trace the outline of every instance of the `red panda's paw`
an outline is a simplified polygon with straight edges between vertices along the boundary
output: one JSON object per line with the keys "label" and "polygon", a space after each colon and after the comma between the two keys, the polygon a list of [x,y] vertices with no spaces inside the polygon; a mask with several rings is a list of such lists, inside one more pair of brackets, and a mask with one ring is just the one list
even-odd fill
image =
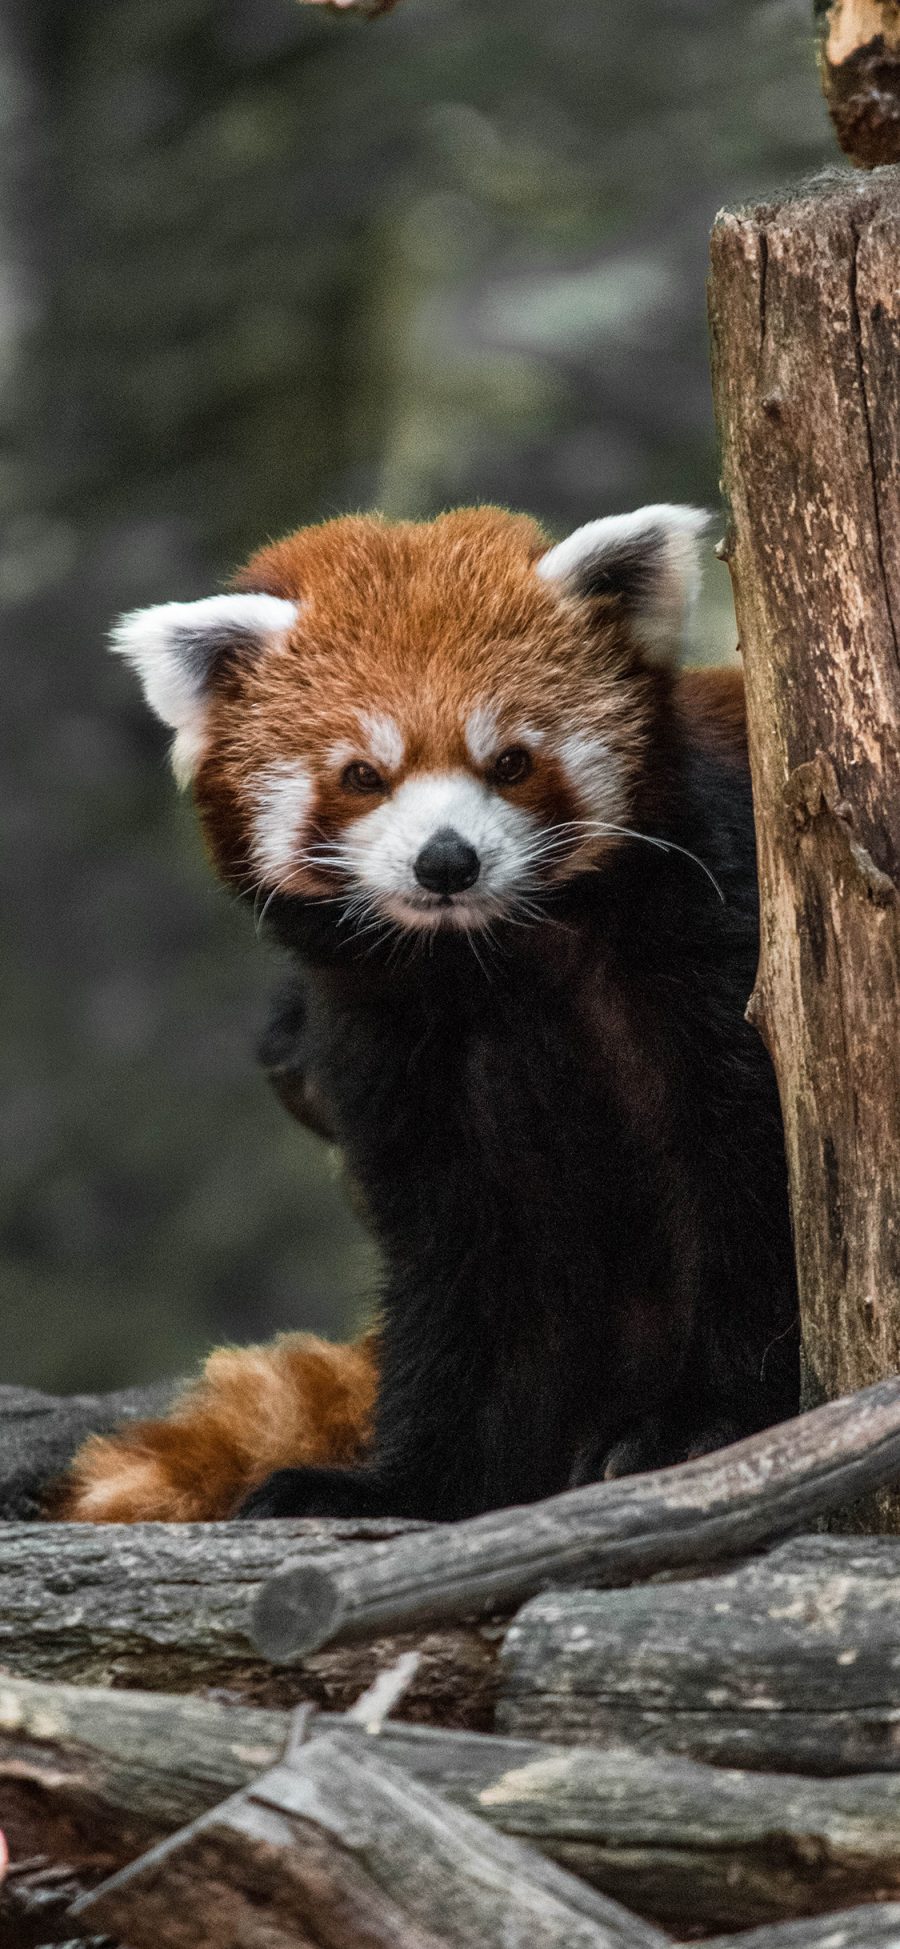
{"label": "red panda's paw", "polygon": [[195,1521],[227,1519],[274,1470],[320,1463],[349,1467],[363,1458],[370,1435],[377,1383],[377,1347],[374,1333],[350,1345],[334,1345],[307,1334],[288,1334],[268,1346],[217,1350],[208,1358],[201,1378],[184,1393],[165,1419],[138,1423],[111,1436],[90,1438],[79,1450],[48,1511],[58,1520],[96,1522]]}
{"label": "red panda's paw", "polygon": [[375,1474],[363,1468],[283,1468],[273,1473],[246,1498],[236,1513],[242,1519],[318,1517],[325,1518],[362,1518],[389,1514],[384,1493]]}
{"label": "red panda's paw", "polygon": [[599,1479],[610,1480],[663,1468],[700,1458],[732,1443],[751,1430],[728,1418],[691,1425],[666,1421],[660,1416],[648,1416],[646,1420],[636,1425],[609,1449],[601,1461],[598,1471]]}

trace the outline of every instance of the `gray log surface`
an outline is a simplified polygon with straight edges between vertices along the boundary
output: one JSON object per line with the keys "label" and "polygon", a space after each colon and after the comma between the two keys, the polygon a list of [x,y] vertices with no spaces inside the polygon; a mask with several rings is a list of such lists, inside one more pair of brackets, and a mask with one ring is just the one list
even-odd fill
{"label": "gray log surface", "polygon": [[294,1756],[72,1905],[72,1918],[121,1933],[138,1949],[198,1949],[306,1949],[557,1949],[664,1949],[668,1937],[534,1852],[439,1796],[384,1758],[375,1741],[331,1732],[313,1737]]}
{"label": "gray log surface", "polygon": [[[414,1526],[387,1522],[263,1522],[168,1525],[11,1524],[0,1527],[0,1666],[25,1677],[180,1691],[224,1690],[231,1697],[261,1704],[291,1705],[306,1700],[340,1710],[350,1705],[378,1669],[406,1648],[395,1640],[324,1654],[289,1672],[275,1669],[257,1654],[248,1633],[255,1594],[300,1544],[314,1560],[325,1562],[351,1540],[408,1534]],[[402,1715],[468,1726],[489,1724],[494,1700],[497,1631],[456,1627],[415,1639],[422,1665],[401,1707]]]}
{"label": "gray log surface", "polygon": [[266,1656],[285,1662],[305,1657],[323,1644],[510,1608],[553,1582],[620,1583],[737,1554],[838,1509],[868,1490],[896,1479],[900,1465],[900,1380],[893,1378],[689,1464],[578,1489],[527,1507],[508,1509],[361,1550],[349,1550],[326,1566],[302,1558],[279,1571],[254,1604],[254,1640]]}
{"label": "gray log surface", "polygon": [[735,1766],[825,1774],[900,1769],[900,1544],[893,1538],[818,1537],[797,1539],[723,1574],[690,1581],[671,1581],[612,1592],[548,1592],[523,1608],[507,1632],[502,1654],[503,1682],[497,1718],[501,1730],[518,1736],[601,1743],[609,1739]]}
{"label": "gray log surface", "polygon": [[709,1939],[703,1949],[900,1949],[900,1904],[887,1903],[882,1906],[864,1906],[823,1917],[816,1921],[793,1922]]}
{"label": "gray log surface", "polygon": [[[773,1055],[783,1108],[799,1279],[807,1405],[834,1398],[900,1368],[900,736],[900,169],[884,168],[865,176],[837,172],[772,204],[719,216],[712,236],[710,294],[714,384],[725,490],[731,510],[727,547],[745,667],[760,879],[761,961],[750,1012]],[[893,1493],[860,1520],[862,1527],[900,1528],[900,1495]]]}
{"label": "gray log surface", "polygon": [[[413,1777],[504,1831],[530,1842],[604,1892],[664,1925],[743,1926],[900,1893],[900,1779],[885,1774],[826,1781],[732,1771],[619,1746],[593,1750],[385,1723],[377,1737],[378,1751]],[[18,1860],[44,1852],[82,1879],[112,1873],[159,1840],[207,1812],[281,1758],[288,1738],[290,1714],[160,1695],[40,1684],[0,1679],[0,1822]],[[323,1732],[348,1723],[323,1717],[317,1723]]]}
{"label": "gray log surface", "polygon": [[180,1384],[172,1382],[100,1395],[53,1396],[28,1388],[0,1384],[0,1521],[36,1519],[40,1514],[47,1489],[63,1474],[78,1447],[91,1433],[106,1434],[128,1422],[165,1413]]}

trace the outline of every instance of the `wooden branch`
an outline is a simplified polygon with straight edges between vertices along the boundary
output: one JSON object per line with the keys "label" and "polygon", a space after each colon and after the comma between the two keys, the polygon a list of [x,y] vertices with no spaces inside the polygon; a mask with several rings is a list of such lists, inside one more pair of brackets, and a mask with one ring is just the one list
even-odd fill
{"label": "wooden branch", "polygon": [[363,1550],[349,1550],[326,1566],[302,1559],[281,1570],[255,1602],[252,1636],[262,1652],[276,1661],[304,1658],[324,1644],[512,1607],[552,1581],[624,1582],[685,1564],[698,1564],[740,1552],[835,1509],[872,1487],[896,1478],[900,1464],[900,1381],[893,1380],[686,1465],[569,1492],[530,1507],[502,1511]]}
{"label": "wooden branch", "polygon": [[895,0],[816,0],[819,41],[819,57],[823,88],[840,146],[858,166],[868,168],[900,161],[900,7]]}
{"label": "wooden branch", "polygon": [[801,1538],[721,1576],[607,1592],[548,1593],[523,1609],[508,1631],[503,1652],[504,1681],[497,1716],[500,1729],[517,1736],[581,1742],[614,1740],[679,1753],[723,1765],[827,1774],[900,1769],[900,1671],[897,1660],[897,1595],[900,1588],[900,1546],[891,1539]]}
{"label": "wooden branch", "polygon": [[[786,1775],[739,1773],[613,1744],[598,1751],[386,1723],[377,1736],[379,1752],[407,1773],[498,1828],[529,1842],[609,1895],[672,1928],[737,1926],[820,1911],[838,1904],[900,1894],[900,1778],[877,1774],[824,1782]],[[0,1681],[0,1824],[9,1832],[17,1860],[44,1853],[82,1883],[111,1873],[275,1764],[286,1748],[291,1715],[152,1694],[7,1681]],[[349,1724],[322,1717],[321,1731]]]}
{"label": "wooden branch", "polygon": [[72,1905],[73,1920],[122,1933],[136,1949],[197,1949],[234,1949],[377,1949],[549,1949],[662,1949],[669,1938],[516,1841],[491,1830],[486,1823],[446,1801],[384,1758],[377,1741],[358,1733],[314,1736],[296,1755]]}
{"label": "wooden branch", "polygon": [[708,1939],[703,1949],[896,1949],[900,1938],[900,1905],[892,1903],[855,1908],[823,1917],[818,1921],[795,1922]]}
{"label": "wooden branch", "polygon": [[[719,218],[713,234],[710,298],[715,392],[731,527],[728,549],[746,671],[761,888],[761,964],[752,1013],[774,1057],[784,1112],[800,1283],[808,1401],[832,1398],[900,1367],[900,610],[900,361],[897,356],[900,174],[888,171],[867,179],[844,178],[777,205]],[[882,1498],[881,1522],[900,1520],[900,1497]]]}
{"label": "wooden branch", "polygon": [[[413,1525],[385,1522],[103,1525],[9,1524],[0,1528],[0,1666],[22,1676],[184,1691],[226,1688],[231,1697],[261,1704],[292,1704],[304,1699],[341,1709],[350,1705],[377,1670],[407,1646],[393,1642],[322,1655],[294,1673],[279,1672],[257,1654],[248,1632],[253,1599],[290,1553],[301,1547],[321,1564],[353,1540],[411,1533]],[[460,1627],[415,1639],[422,1663],[402,1708],[404,1716],[480,1728],[490,1722],[494,1700],[496,1633]]]}

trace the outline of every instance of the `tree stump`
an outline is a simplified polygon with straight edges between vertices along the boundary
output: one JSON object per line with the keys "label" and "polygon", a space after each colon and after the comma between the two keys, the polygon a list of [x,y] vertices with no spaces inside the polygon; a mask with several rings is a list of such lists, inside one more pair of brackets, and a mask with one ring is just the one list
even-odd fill
{"label": "tree stump", "polygon": [[[761,961],[750,1012],[774,1057],[784,1114],[799,1273],[807,1406],[859,1387],[900,1367],[900,415],[900,291],[900,171],[884,169],[866,178],[832,178],[782,202],[720,217],[713,232],[710,298],[714,387],[730,521],[723,551],[731,568],[746,675],[761,889]],[[880,1525],[900,1527],[900,1500],[894,1491],[879,1496]]]}

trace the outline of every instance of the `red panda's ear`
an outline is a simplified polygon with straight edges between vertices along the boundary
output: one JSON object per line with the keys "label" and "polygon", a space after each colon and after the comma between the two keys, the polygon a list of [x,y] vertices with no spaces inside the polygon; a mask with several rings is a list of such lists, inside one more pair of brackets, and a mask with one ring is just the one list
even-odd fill
{"label": "red panda's ear", "polygon": [[187,784],[203,750],[207,693],[216,668],[225,657],[241,651],[257,652],[285,636],[297,616],[297,604],[266,594],[222,594],[191,602],[165,604],[124,615],[112,631],[111,646],[137,670],[149,706],[176,734],[172,750],[173,767],[180,784]]}
{"label": "red panda's ear", "polygon": [[585,524],[541,557],[536,566],[541,579],[558,582],[567,594],[588,600],[604,597],[618,598],[641,647],[651,661],[666,662],[677,658],[700,582],[699,539],[710,518],[705,512],[689,507],[660,504]]}

